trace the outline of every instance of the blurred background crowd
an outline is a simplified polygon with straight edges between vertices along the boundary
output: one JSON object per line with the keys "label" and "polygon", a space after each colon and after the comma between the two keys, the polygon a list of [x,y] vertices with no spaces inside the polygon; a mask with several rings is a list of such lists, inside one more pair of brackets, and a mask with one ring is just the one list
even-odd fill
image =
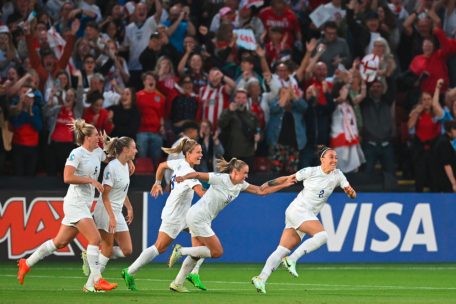
{"label": "blurred background crowd", "polygon": [[203,148],[204,158],[198,170],[212,171],[215,157],[240,158],[251,166],[251,172],[270,171],[278,174],[294,172],[302,167],[318,164],[317,145],[329,145],[337,151],[340,169],[344,172],[381,172],[392,180],[398,178],[415,180],[415,191],[456,191],[455,171],[456,167],[456,88],[456,0],[240,0],[184,0],[108,1],[17,0],[1,1],[0,36],[0,117],[0,175],[61,175],[68,154],[74,147],[73,135],[67,124],[77,118],[83,118],[111,136],[130,136],[136,140],[138,147],[137,171],[151,174],[163,157],[161,147],[170,147],[184,135],[199,141]]}

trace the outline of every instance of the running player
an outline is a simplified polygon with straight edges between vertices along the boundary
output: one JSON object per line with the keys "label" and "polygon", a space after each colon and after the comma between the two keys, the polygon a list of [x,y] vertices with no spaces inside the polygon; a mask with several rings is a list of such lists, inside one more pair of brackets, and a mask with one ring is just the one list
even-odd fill
{"label": "running player", "polygon": [[[103,193],[99,198],[93,215],[97,227],[101,236],[101,253],[99,257],[100,272],[103,272],[109,260],[131,255],[132,249],[132,242],[128,227],[133,219],[133,209],[130,201],[127,195],[130,182],[130,178],[128,162],[134,160],[137,150],[135,141],[131,137],[110,138],[104,133],[104,150],[109,158],[116,158],[110,162],[104,170],[103,179]],[[122,213],[122,208],[125,204],[127,211],[127,222]],[[119,246],[114,246],[114,239]]]}
{"label": "running player", "polygon": [[[169,169],[173,170],[173,174],[171,178],[171,191],[161,215],[162,221],[155,244],[145,249],[132,265],[127,268],[123,269],[121,274],[130,290],[138,290],[134,278],[134,274],[142,267],[146,264],[152,261],[155,257],[164,252],[179,234],[183,230],[187,227],[185,217],[191,205],[194,192],[201,196],[205,193],[199,181],[195,179],[189,179],[182,183],[175,183],[176,174],[179,176],[194,172],[193,166],[199,164],[202,157],[202,147],[195,141],[186,137],[185,136],[175,148],[161,148],[166,154],[176,154],[182,152],[186,158],[173,160],[160,163],[156,173],[156,180],[151,190],[151,195],[156,198],[158,195],[164,193],[161,184],[165,169]],[[193,284],[197,287],[204,290],[206,289],[198,277],[193,277]]]}
{"label": "running player", "polygon": [[80,146],[71,152],[66,162],[64,170],[64,182],[70,185],[66,194],[63,205],[64,215],[59,231],[56,237],[43,243],[28,259],[20,259],[18,263],[18,273],[17,277],[20,283],[23,285],[25,276],[36,263],[48,256],[57,250],[66,246],[80,233],[88,240],[87,252],[87,257],[91,273],[83,289],[86,292],[104,291],[111,290],[117,287],[117,283],[110,283],[103,279],[100,272],[99,261],[99,246],[101,238],[93,219],[90,209],[93,202],[96,188],[101,194],[103,191],[103,187],[97,180],[100,170],[101,162],[107,159],[102,149],[98,146],[100,139],[97,129],[93,125],[85,123],[84,120],[79,119],[74,121],[72,127],[75,133],[76,143]]}
{"label": "running player", "polygon": [[[279,245],[275,251],[270,255],[260,275],[253,277],[252,282],[259,293],[266,293],[265,285],[267,280],[273,271],[282,263],[294,277],[298,277],[296,270],[296,262],[300,257],[317,249],[326,243],[328,236],[317,216],[333,191],[338,186],[342,187],[345,192],[351,198],[356,198],[356,191],[351,187],[343,173],[338,169],[336,169],[337,161],[337,156],[335,150],[324,146],[320,146],[319,151],[321,166],[303,168],[295,174],[297,181],[303,181],[304,188],[288,207],[285,213],[285,228],[282,234]],[[312,237],[304,241],[290,256],[286,257],[302,240],[306,233]],[[269,187],[276,183],[274,181],[266,183]]]}
{"label": "running player", "polygon": [[199,201],[191,207],[186,216],[186,221],[189,227],[192,237],[192,247],[182,247],[178,245],[175,246],[169,261],[169,267],[173,266],[181,256],[187,256],[176,278],[170,285],[170,289],[177,292],[189,292],[183,285],[187,274],[193,269],[199,258],[217,258],[223,255],[223,248],[220,241],[211,227],[211,223],[222,209],[236,198],[242,190],[252,194],[265,195],[280,190],[293,184],[294,182],[294,176],[289,176],[281,177],[275,180],[276,185],[272,186],[266,186],[262,188],[250,184],[245,181],[249,172],[249,166],[243,161],[234,158],[227,162],[222,159],[217,161],[217,166],[219,173],[210,173],[194,172],[181,176],[175,177],[175,181],[179,183],[191,179],[197,178],[207,182],[211,185],[209,189]]}

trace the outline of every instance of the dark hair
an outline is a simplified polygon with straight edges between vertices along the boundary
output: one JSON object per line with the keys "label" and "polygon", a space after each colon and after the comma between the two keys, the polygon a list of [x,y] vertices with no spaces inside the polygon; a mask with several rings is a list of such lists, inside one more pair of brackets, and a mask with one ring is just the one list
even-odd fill
{"label": "dark hair", "polygon": [[94,21],[88,21],[86,24],[86,28],[89,27],[96,29],[98,32],[99,30],[98,24]]}
{"label": "dark hair", "polygon": [[338,27],[336,22],[332,21],[326,21],[328,22],[324,23],[323,28],[325,31],[327,28],[336,29],[336,31]]}
{"label": "dark hair", "polygon": [[185,122],[182,126],[182,130],[184,131],[189,129],[193,129],[198,130],[199,128],[198,124],[194,121],[189,121]]}
{"label": "dark hair", "polygon": [[147,76],[152,76],[157,82],[157,77],[155,73],[151,71],[147,71],[143,73],[141,77],[143,82],[145,80]]}
{"label": "dark hair", "polygon": [[317,153],[319,158],[325,157],[323,156],[325,155],[327,151],[332,150],[333,150],[333,149],[324,145],[318,145],[317,148]]}
{"label": "dark hair", "polygon": [[452,129],[456,129],[456,121],[454,120],[449,120],[444,122],[444,126],[445,132],[450,133]]}
{"label": "dark hair", "polygon": [[97,91],[93,91],[88,93],[87,94],[87,99],[86,97],[87,103],[88,103],[92,105],[98,100],[100,99],[104,99],[103,95],[99,92]]}
{"label": "dark hair", "polygon": [[92,54],[88,54],[84,56],[83,61],[84,62],[89,58],[91,58],[95,60],[95,56],[92,55]]}

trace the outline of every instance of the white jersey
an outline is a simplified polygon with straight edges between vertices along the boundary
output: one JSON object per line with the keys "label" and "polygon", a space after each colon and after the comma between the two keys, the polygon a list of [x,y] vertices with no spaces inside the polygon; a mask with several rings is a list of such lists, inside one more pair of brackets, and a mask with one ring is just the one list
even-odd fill
{"label": "white jersey", "polygon": [[162,211],[161,219],[168,221],[166,222],[180,221],[184,218],[189,208],[190,208],[194,193],[193,188],[197,185],[202,185],[197,179],[188,179],[180,183],[175,182],[175,176],[182,176],[195,171],[188,163],[185,159],[178,159],[176,160],[170,160],[166,162],[168,166],[173,172],[171,179],[171,192]]}
{"label": "white jersey", "polygon": [[138,26],[135,22],[130,23],[126,28],[125,32],[125,36],[124,45],[127,45],[129,48],[129,53],[128,68],[133,71],[142,70],[142,66],[139,60],[140,55],[145,49],[148,45],[150,38],[151,34],[155,32],[157,28],[157,24],[154,16],[150,16],[143,24]]}
{"label": "white jersey", "polygon": [[[77,169],[74,174],[77,176],[86,177],[97,180],[100,172],[101,162],[105,160],[106,156],[102,149],[98,147],[94,151],[90,152],[81,146],[72,150],[66,162],[65,166],[71,166]],[[91,206],[93,202],[95,193],[95,187],[91,184],[71,184],[68,189],[67,193],[65,197],[65,202],[71,204],[77,204],[85,203]]]}
{"label": "white jersey", "polygon": [[[109,194],[109,198],[114,214],[122,212],[123,205],[128,192],[130,182],[129,169],[128,164],[123,165],[118,159],[114,159],[107,165],[104,171],[102,184],[110,186],[112,188]],[[97,204],[102,204],[104,207],[102,197],[100,194]]]}
{"label": "white jersey", "polygon": [[337,169],[327,174],[322,171],[321,166],[309,167],[299,170],[296,174],[297,181],[303,181],[304,188],[298,195],[292,204],[297,204],[306,208],[316,214],[319,213],[322,208],[335,188],[339,186],[343,188],[349,186],[347,179],[341,171]]}
{"label": "white jersey", "polygon": [[246,190],[250,184],[244,181],[242,184],[234,184],[231,182],[230,175],[225,173],[209,173],[209,178],[208,183],[211,185],[204,195],[194,206],[194,208],[198,208],[200,215],[206,219],[212,221],[216,217],[218,213],[238,196],[240,192]]}

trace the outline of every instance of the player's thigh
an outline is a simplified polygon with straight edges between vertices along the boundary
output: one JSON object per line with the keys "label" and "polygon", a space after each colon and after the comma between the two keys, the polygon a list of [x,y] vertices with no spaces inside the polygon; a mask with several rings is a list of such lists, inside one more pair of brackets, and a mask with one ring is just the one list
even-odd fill
{"label": "player's thigh", "polygon": [[300,225],[298,229],[302,232],[308,235],[312,236],[319,232],[324,231],[324,227],[323,226],[320,222],[319,220],[308,220],[310,221],[305,221]]}
{"label": "player's thigh", "polygon": [[78,233],[78,229],[75,227],[61,224],[58,232],[56,236],[53,240],[54,243],[58,250],[59,249],[64,247],[76,237]]}
{"label": "player's thigh", "polygon": [[115,235],[115,239],[118,245],[122,251],[125,256],[127,256],[131,255],[132,251],[132,243],[131,236],[129,232],[130,231],[123,231],[119,232],[116,232]]}
{"label": "player's thigh", "polygon": [[89,245],[99,245],[101,238],[100,234],[97,228],[93,219],[91,218],[82,218],[76,225],[76,226],[79,231],[87,240]]}
{"label": "player's thigh", "polygon": [[294,249],[301,241],[301,238],[296,230],[292,228],[285,228],[283,232],[280,241],[280,246],[284,247],[290,250]]}
{"label": "player's thigh", "polygon": [[197,238],[199,237],[192,237],[191,239],[192,247],[204,246],[204,244]]}

